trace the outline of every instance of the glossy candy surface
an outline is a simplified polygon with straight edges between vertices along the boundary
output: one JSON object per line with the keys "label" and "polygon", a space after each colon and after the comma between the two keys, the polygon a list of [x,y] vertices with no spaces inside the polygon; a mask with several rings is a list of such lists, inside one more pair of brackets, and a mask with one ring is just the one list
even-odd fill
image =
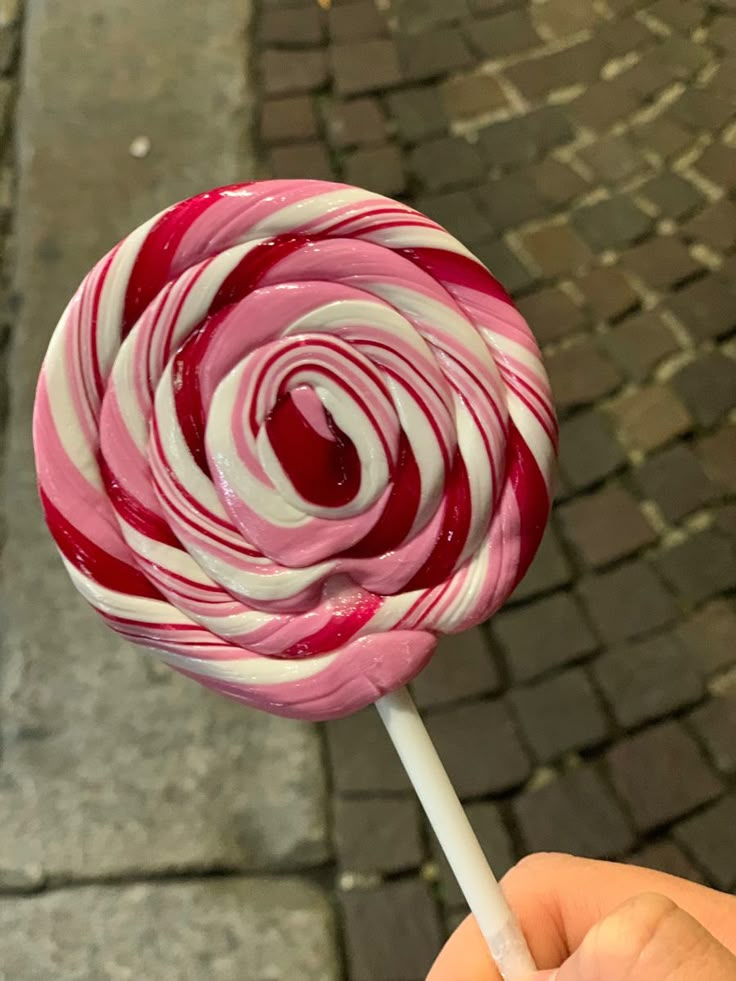
{"label": "glossy candy surface", "polygon": [[412,679],[432,654],[436,634],[459,631],[484,620],[504,602],[534,556],[548,516],[557,430],[548,383],[533,336],[501,286],[459,242],[427,218],[399,203],[355,188],[312,181],[273,181],[221,188],[179,203],[134,231],[95,266],[76,291],[53,336],[39,381],[33,426],[38,476],[46,519],[75,585],[117,632],[209,687],[274,713],[318,720],[352,712]]}

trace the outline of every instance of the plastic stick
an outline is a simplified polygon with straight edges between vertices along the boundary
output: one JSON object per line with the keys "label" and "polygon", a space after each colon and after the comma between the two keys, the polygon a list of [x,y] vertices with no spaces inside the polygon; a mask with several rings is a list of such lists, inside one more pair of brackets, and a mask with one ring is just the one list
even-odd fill
{"label": "plastic stick", "polygon": [[384,696],[376,702],[376,706],[471,910],[476,919],[504,981],[522,981],[536,969],[519,926],[501,891],[409,692],[405,689],[400,689]]}

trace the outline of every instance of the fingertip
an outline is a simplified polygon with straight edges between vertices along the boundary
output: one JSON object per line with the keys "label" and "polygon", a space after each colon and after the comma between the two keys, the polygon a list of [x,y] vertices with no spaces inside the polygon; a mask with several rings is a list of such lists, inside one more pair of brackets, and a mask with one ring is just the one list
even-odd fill
{"label": "fingertip", "polygon": [[454,932],[445,945],[427,976],[427,981],[502,981],[489,952],[487,945],[473,916],[468,916]]}

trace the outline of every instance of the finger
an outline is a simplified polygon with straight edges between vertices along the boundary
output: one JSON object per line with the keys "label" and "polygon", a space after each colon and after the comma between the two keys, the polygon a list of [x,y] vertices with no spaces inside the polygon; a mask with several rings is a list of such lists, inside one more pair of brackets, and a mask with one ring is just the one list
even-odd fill
{"label": "finger", "polygon": [[668,898],[655,894],[645,894],[629,900],[589,930],[580,946],[553,976],[555,981],[645,981],[693,981],[701,978],[710,981],[732,981],[736,975],[736,958],[691,916]]}
{"label": "finger", "polygon": [[[666,874],[636,867],[582,859],[557,854],[541,853],[523,859],[502,880],[503,889],[528,941],[535,962],[539,968],[550,969],[558,966],[578,947],[591,927],[627,900],[642,893],[653,892],[665,895],[700,922],[729,949],[736,950],[736,899]],[[486,944],[474,920],[468,917],[448,941],[426,981],[498,981],[499,975],[492,963]]]}
{"label": "finger", "polygon": [[462,922],[449,939],[427,977],[427,981],[501,981],[501,977],[496,968],[489,952],[487,944],[482,935],[474,918],[470,915]]}
{"label": "finger", "polygon": [[554,854],[537,854],[522,860],[502,879],[502,887],[529,943],[536,965],[542,969],[551,969],[561,964],[570,953],[579,947],[591,927],[628,900],[643,893],[657,893],[667,897],[698,921],[729,949],[736,949],[736,899],[694,883],[651,870]]}

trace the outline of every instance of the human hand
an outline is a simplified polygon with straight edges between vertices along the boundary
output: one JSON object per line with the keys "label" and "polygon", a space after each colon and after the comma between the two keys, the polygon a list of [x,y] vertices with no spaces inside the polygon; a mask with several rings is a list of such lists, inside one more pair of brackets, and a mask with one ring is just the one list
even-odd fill
{"label": "human hand", "polygon": [[[672,876],[636,867],[553,854],[537,854],[524,859],[505,876],[500,885],[517,916],[539,970],[526,981],[714,981],[736,981],[736,898]],[[426,981],[501,981],[474,918],[468,917],[449,939]]]}

